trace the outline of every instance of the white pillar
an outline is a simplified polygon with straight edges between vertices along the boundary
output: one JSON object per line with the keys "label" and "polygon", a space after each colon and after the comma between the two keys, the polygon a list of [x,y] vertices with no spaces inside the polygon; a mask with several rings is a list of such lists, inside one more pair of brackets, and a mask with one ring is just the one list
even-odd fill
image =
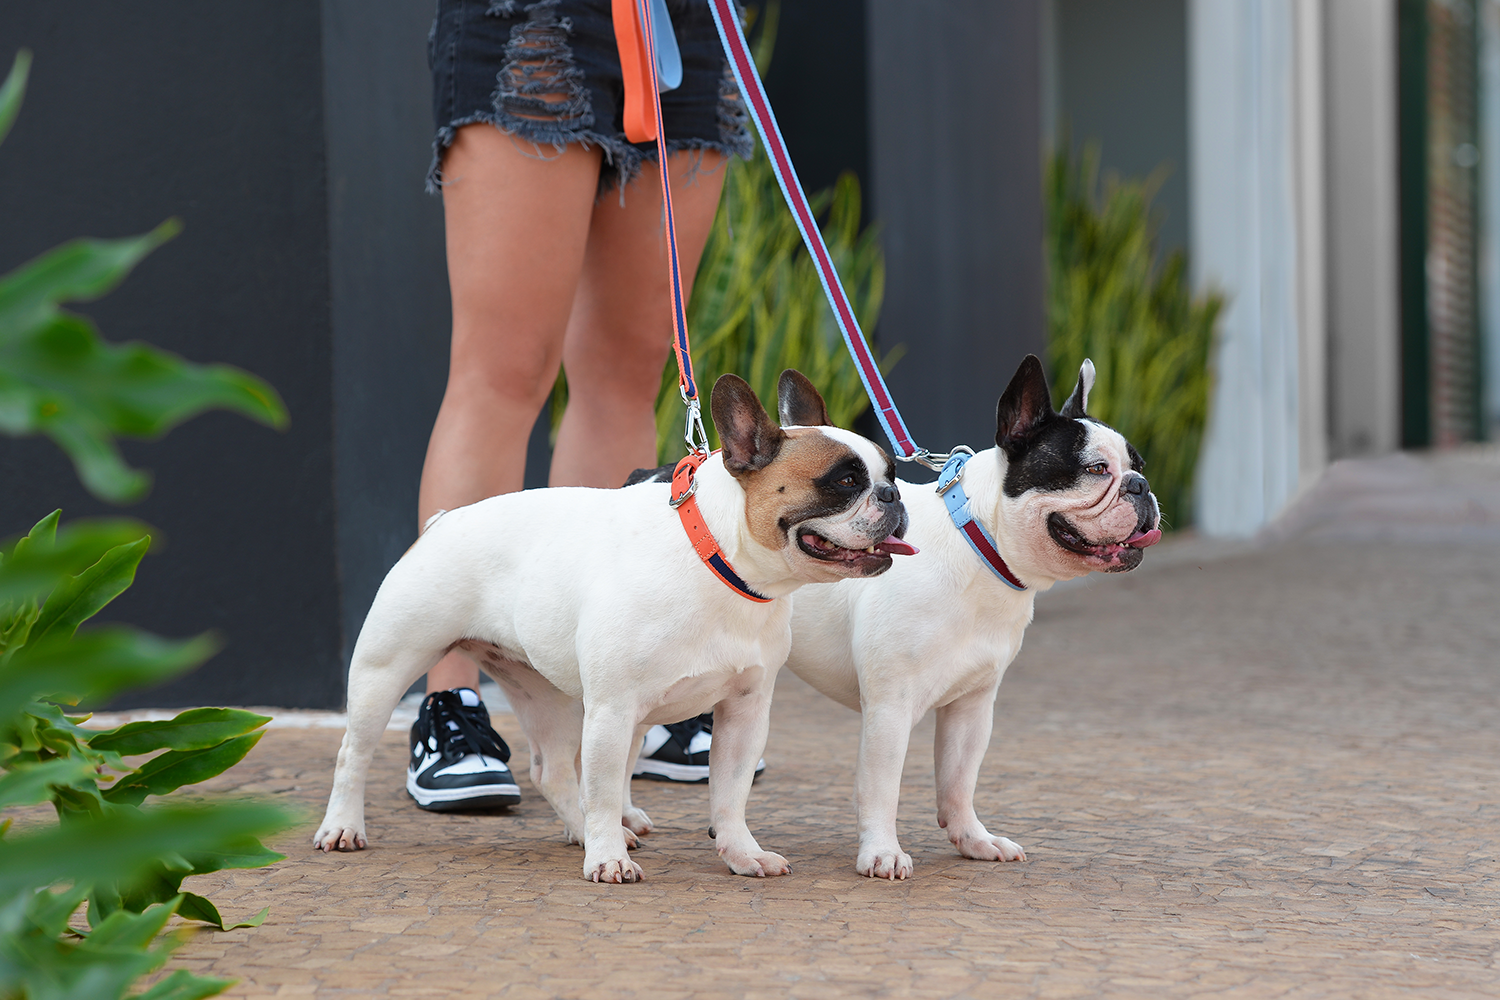
{"label": "white pillar", "polygon": [[1229,295],[1214,359],[1215,382],[1198,474],[1198,527],[1207,534],[1245,537],[1261,527],[1322,469],[1324,435],[1323,196],[1320,0],[1189,0],[1189,44],[1192,255],[1195,285],[1217,287]]}

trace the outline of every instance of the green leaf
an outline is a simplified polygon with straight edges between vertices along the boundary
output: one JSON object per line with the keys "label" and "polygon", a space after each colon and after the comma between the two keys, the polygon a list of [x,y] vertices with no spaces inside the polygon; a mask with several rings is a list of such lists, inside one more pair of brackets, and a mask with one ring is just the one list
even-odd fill
{"label": "green leaf", "polygon": [[24,96],[31,60],[31,53],[23,48],[17,54],[10,72],[0,89],[0,142],[3,142],[19,112]]}
{"label": "green leaf", "polygon": [[[26,535],[0,550],[0,602],[16,600],[43,599],[70,576],[81,573],[101,559],[110,549],[136,541],[149,533],[150,527],[135,519],[83,519],[72,522],[56,531],[56,511]],[[55,539],[45,531],[37,532],[50,523]]]}
{"label": "green leaf", "polygon": [[90,737],[88,746],[97,750],[107,750],[126,756],[146,753],[161,749],[182,750],[206,749],[259,728],[269,722],[272,718],[243,710],[224,708],[200,708],[184,711],[170,720],[133,722],[114,730],[99,733]]}
{"label": "green leaf", "polygon": [[255,732],[228,740],[210,748],[184,751],[170,751],[153,758],[136,771],[121,777],[115,784],[102,792],[106,801],[118,804],[137,805],[149,795],[164,795],[184,785],[197,783],[219,774],[240,761],[263,736],[263,732]]}
{"label": "green leaf", "polygon": [[269,906],[242,922],[231,924],[225,923],[217,908],[210,900],[192,893],[184,893],[182,903],[178,910],[179,915],[186,919],[199,920],[214,926],[221,931],[260,926],[269,913]]}
{"label": "green leaf", "polygon": [[52,786],[70,786],[83,781],[92,781],[96,775],[92,763],[82,758],[61,758],[43,762],[11,765],[0,778],[0,807],[24,806],[44,801],[50,797]]}
{"label": "green leaf", "polygon": [[254,837],[247,836],[226,842],[217,849],[192,852],[188,857],[193,874],[203,874],[226,869],[242,869],[263,867],[285,859],[284,855],[266,848]]}
{"label": "green leaf", "polygon": [[140,498],[149,486],[149,476],[126,465],[114,441],[117,436],[153,438],[207,409],[227,409],[280,429],[288,423],[285,408],[275,390],[257,377],[227,365],[197,365],[143,343],[113,345],[103,340],[90,319],[60,310],[60,303],[94,299],[114,288],[145,255],[180,230],[175,219],[142,236],[117,240],[79,239],[55,248],[0,279],[0,431],[14,435],[47,434],[72,458],[79,477],[94,494],[117,503]]}
{"label": "green leaf", "polygon": [[237,802],[218,802],[211,806],[164,806],[150,810],[115,810],[105,814],[10,837],[0,843],[0,898],[63,881],[87,885],[131,878],[155,869],[164,850],[189,856],[281,830],[290,818],[275,807]]}
{"label": "green leaf", "polygon": [[209,634],[185,641],[171,641],[121,626],[94,630],[75,636],[51,636],[47,640],[17,649],[0,669],[0,719],[12,713],[18,706],[38,698],[101,701],[126,688],[158,683],[201,664],[217,650],[219,642]]}
{"label": "green leaf", "polygon": [[116,912],[94,927],[86,940],[86,949],[93,951],[103,951],[109,949],[143,949],[151,943],[177,909],[180,902],[175,896],[172,900],[151,907],[139,913]]}
{"label": "green leaf", "polygon": [[185,970],[177,969],[146,991],[132,998],[132,1000],[197,1000],[216,995],[238,982],[234,979],[224,980],[196,976]]}
{"label": "green leaf", "polygon": [[30,641],[35,642],[46,638],[53,633],[71,636],[82,622],[90,618],[131,585],[134,579],[136,568],[151,544],[150,535],[108,550],[97,562],[82,573],[63,582],[48,597],[30,633]]}
{"label": "green leaf", "polygon": [[74,239],[40,255],[0,279],[0,346],[34,331],[56,314],[58,303],[95,300],[115,288],[145,256],[179,232],[182,226],[176,219],[169,219],[145,235],[116,239]]}
{"label": "green leaf", "polygon": [[78,942],[65,935],[68,914],[81,895],[76,888],[72,894],[22,893],[0,912],[0,995],[38,1000],[75,1000],[79,998],[121,998],[134,980],[164,964],[175,942],[147,951],[148,945],[171,915],[171,904],[144,914],[118,914],[107,924]]}

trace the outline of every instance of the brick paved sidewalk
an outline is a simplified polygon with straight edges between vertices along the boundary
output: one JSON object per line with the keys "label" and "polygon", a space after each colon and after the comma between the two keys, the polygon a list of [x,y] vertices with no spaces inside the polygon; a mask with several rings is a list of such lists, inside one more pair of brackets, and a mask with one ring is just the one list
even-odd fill
{"label": "brick paved sidewalk", "polygon": [[[277,844],[290,857],[272,869],[201,877],[194,886],[236,918],[271,905],[264,927],[195,937],[172,964],[241,980],[229,996],[682,997],[1494,997],[1500,994],[1500,571],[1496,564],[1500,460],[1463,464],[1421,463],[1396,471],[1412,504],[1363,514],[1347,506],[1366,481],[1391,489],[1390,475],[1364,467],[1338,473],[1276,544],[1225,556],[1187,542],[1146,555],[1147,570],[1044,595],[1024,650],[1005,681],[978,798],[981,816],[1027,849],[1028,862],[1002,865],[958,859],[934,824],[930,718],[914,738],[903,790],[901,834],[918,865],[910,882],[880,884],[855,875],[851,793],[859,719],[784,673],[778,689],[766,774],[751,796],[750,821],[762,844],[790,857],[792,876],[758,881],[729,875],[706,838],[706,790],[637,782],[637,796],[659,827],[639,853],[646,883],[599,887],[581,880],[581,850],[562,844],[557,820],[523,777],[523,804],[510,812],[439,817],[419,812],[403,793],[404,735],[390,732],[372,771],[368,852],[322,857],[309,844],[330,784],[337,730],[277,728],[221,783],[303,805],[308,821]],[[1419,523],[1438,493],[1450,500],[1449,530],[1402,542],[1401,519]],[[497,716],[497,728],[519,743],[517,775],[527,767],[514,718]]]}

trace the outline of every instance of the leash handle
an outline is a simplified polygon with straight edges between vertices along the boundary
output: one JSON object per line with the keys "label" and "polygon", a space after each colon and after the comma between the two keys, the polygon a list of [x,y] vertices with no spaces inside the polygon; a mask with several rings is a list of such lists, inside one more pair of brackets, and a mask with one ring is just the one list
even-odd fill
{"label": "leash handle", "polygon": [[779,185],[814,264],[848,350],[853,357],[862,382],[884,432],[890,440],[899,459],[919,462],[935,469],[943,466],[936,456],[915,445],[899,413],[861,331],[794,168],[743,33],[733,0],[708,0],[732,71],[751,117],[767,151]]}

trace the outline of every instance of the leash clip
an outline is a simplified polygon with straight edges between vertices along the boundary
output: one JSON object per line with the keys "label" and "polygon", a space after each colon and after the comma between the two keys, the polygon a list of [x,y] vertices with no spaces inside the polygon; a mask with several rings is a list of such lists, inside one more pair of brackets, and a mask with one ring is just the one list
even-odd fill
{"label": "leash clip", "polygon": [[897,455],[897,461],[914,462],[934,471],[941,472],[955,454],[966,453],[972,457],[975,453],[972,448],[965,445],[956,445],[949,453],[934,453],[924,448],[918,448],[910,455]]}
{"label": "leash clip", "polygon": [[706,457],[710,454],[709,441],[701,415],[701,403],[696,397],[691,398],[687,396],[685,388],[679,388],[687,408],[685,428],[685,442],[690,453],[698,453]]}

